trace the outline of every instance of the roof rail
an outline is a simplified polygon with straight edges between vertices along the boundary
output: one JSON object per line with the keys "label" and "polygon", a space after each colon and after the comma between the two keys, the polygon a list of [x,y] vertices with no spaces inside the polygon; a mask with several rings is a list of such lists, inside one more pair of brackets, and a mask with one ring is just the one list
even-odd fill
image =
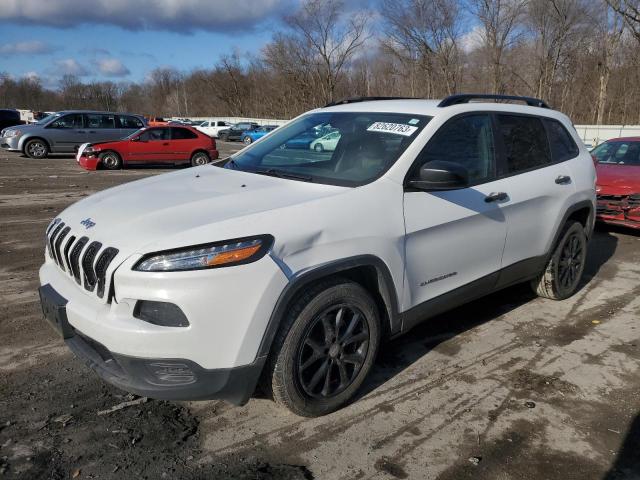
{"label": "roof rail", "polygon": [[442,100],[438,105],[438,107],[444,107],[466,103],[468,103],[472,100],[476,99],[509,100],[520,101],[524,102],[529,106],[544,108],[550,108],[548,104],[542,100],[532,97],[492,94],[454,94],[456,95],[451,95]]}
{"label": "roof rail", "polygon": [[416,99],[412,97],[395,97],[373,96],[361,96],[359,97],[352,97],[328,103],[323,108],[339,105],[369,101],[388,100]]}

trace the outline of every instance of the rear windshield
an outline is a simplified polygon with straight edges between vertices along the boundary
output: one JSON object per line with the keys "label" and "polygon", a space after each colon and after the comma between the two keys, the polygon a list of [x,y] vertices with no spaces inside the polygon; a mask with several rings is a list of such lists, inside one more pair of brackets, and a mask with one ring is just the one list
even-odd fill
{"label": "rear windshield", "polygon": [[377,179],[392,166],[429,121],[431,117],[409,114],[357,112],[320,112],[306,115],[274,131],[251,146],[234,155],[224,167],[256,173],[312,182],[346,186],[359,186]]}

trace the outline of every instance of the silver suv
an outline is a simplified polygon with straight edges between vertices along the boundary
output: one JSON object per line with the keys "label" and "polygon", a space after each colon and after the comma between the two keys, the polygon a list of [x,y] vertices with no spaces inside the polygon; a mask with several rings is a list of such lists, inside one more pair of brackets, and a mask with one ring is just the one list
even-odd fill
{"label": "silver suv", "polygon": [[38,159],[47,157],[49,153],[74,153],[81,144],[116,140],[129,135],[146,125],[145,119],[141,116],[129,114],[97,111],[74,110],[57,112],[44,118],[35,124],[29,125],[21,125],[4,129],[0,134],[0,146],[6,150],[22,152],[32,158]]}

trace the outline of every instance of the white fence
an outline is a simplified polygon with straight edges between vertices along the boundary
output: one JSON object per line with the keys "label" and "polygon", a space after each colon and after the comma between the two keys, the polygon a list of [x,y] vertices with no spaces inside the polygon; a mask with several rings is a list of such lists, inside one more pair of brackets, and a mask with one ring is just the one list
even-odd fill
{"label": "white fence", "polygon": [[587,146],[595,146],[611,138],[636,136],[640,137],[640,125],[576,125],[575,127],[579,135]]}
{"label": "white fence", "polygon": [[[260,125],[276,125],[280,126],[288,122],[290,120],[276,119],[255,118],[241,117],[187,117],[193,121],[209,121],[213,120],[218,121],[225,121],[233,124],[241,122],[254,122]],[[178,120],[184,117],[171,117],[170,120]]]}

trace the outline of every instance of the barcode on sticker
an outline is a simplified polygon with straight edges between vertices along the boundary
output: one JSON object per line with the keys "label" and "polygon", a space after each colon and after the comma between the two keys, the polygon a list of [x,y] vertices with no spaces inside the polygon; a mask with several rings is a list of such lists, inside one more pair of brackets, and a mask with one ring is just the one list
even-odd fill
{"label": "barcode on sticker", "polygon": [[417,127],[405,124],[390,123],[384,122],[375,122],[366,130],[376,132],[381,132],[401,135],[404,136],[410,136],[419,128]]}

